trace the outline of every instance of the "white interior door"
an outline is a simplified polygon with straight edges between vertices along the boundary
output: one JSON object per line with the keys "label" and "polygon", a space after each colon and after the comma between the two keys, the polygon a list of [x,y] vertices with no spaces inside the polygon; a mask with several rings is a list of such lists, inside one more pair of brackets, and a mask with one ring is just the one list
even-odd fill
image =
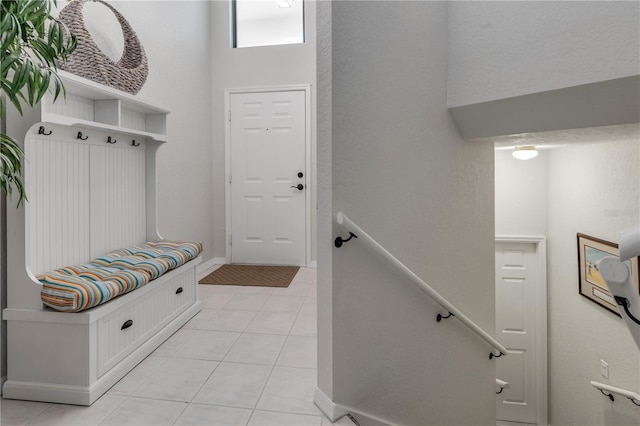
{"label": "white interior door", "polygon": [[306,197],[307,185],[306,154],[306,103],[304,90],[294,91],[247,93],[234,93],[230,95],[230,143],[231,263],[238,263],[294,265],[306,265]]}
{"label": "white interior door", "polygon": [[540,351],[541,339],[545,339],[542,347],[546,348],[546,333],[540,327],[542,319],[540,315],[546,315],[546,291],[539,287],[547,284],[541,273],[539,254],[536,243],[496,242],[496,337],[508,350],[508,356],[496,359],[496,378],[509,382],[512,387],[497,395],[496,404],[497,420],[534,424],[542,421],[540,412],[547,409],[542,400],[542,395],[546,395],[546,379],[541,380],[542,374],[546,375],[546,362],[539,358],[543,356]]}

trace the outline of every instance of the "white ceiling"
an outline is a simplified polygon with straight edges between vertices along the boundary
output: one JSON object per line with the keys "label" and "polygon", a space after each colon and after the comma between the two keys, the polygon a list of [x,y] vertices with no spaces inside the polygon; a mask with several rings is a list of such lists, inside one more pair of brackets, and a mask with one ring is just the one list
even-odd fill
{"label": "white ceiling", "polygon": [[496,150],[512,149],[516,146],[525,145],[534,145],[540,150],[559,148],[574,144],[587,144],[613,142],[628,141],[635,141],[640,143],[640,123],[631,124],[575,129],[510,135],[487,138],[478,138],[471,141],[495,143]]}

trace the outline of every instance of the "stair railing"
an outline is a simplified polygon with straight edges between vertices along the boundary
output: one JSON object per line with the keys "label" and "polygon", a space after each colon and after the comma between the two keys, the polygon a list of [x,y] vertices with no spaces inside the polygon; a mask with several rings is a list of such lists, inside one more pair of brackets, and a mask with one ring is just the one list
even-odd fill
{"label": "stair railing", "polygon": [[499,388],[499,391],[496,391],[496,394],[500,394],[505,390],[506,390],[510,389],[511,385],[507,382],[496,378],[495,380],[496,382],[496,387]]}
{"label": "stair railing", "polygon": [[594,381],[591,381],[590,384],[597,389],[604,395],[608,397],[612,402],[616,400],[613,394],[617,394],[622,396],[630,400],[635,406],[640,406],[640,394],[621,388],[598,382]]}
{"label": "stair railing", "polygon": [[[492,349],[489,355],[489,360],[495,358],[507,355],[507,349],[495,339],[471,320],[436,291],[418,276],[384,248],[370,236],[341,212],[336,215],[337,223],[346,229],[350,235],[346,240],[338,236],[335,241],[335,246],[340,247],[346,242],[354,238],[365,243],[366,246],[386,261],[397,271],[403,275],[424,292],[449,313],[445,316],[438,314],[436,318],[437,322],[453,316],[485,341]],[[498,355],[493,352],[498,350]]]}

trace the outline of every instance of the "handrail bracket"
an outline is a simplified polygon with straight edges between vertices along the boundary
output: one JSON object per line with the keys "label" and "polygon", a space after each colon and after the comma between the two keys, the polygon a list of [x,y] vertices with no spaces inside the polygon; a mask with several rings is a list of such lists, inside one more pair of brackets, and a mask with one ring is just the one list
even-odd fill
{"label": "handrail bracket", "polygon": [[350,241],[353,238],[359,238],[354,233],[350,232],[349,233],[349,237],[345,239],[339,236],[334,240],[335,247],[339,248],[342,247],[343,243]]}

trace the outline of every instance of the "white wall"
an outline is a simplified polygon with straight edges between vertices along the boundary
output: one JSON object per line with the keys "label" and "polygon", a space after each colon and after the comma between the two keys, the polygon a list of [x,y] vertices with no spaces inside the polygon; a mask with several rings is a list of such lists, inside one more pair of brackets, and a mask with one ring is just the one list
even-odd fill
{"label": "white wall", "polygon": [[333,399],[333,340],[332,243],[333,238],[332,193],[332,1],[327,1],[317,1],[316,27],[317,41],[316,55],[317,103],[317,207],[318,237],[317,246],[318,268],[317,273],[318,323],[317,327],[318,351],[318,387],[324,391],[329,399]]}
{"label": "white wall", "polygon": [[[519,161],[512,158],[509,151],[496,151],[496,233],[506,235],[547,235],[549,243],[548,269],[549,273],[549,417],[551,425],[636,425],[640,423],[636,407],[621,397],[613,404],[590,386],[588,381],[595,380],[636,391],[640,388],[640,354],[622,320],[578,294],[576,233],[580,232],[618,243],[618,232],[639,222],[638,202],[640,198],[639,168],[640,142],[613,142],[600,144],[577,145],[541,152],[538,158],[528,161]],[[610,380],[603,378],[599,372],[600,358],[609,363]],[[520,189],[524,183],[530,192],[526,196]]]}
{"label": "white wall", "polygon": [[495,235],[547,236],[548,232],[547,214],[548,210],[548,161],[549,151],[540,151],[538,157],[527,161],[515,159],[512,155],[512,150],[495,150]]}
{"label": "white wall", "polygon": [[[446,109],[446,70],[447,4],[439,2],[346,2],[332,3],[332,161],[333,213],[341,210],[487,331],[494,329],[494,305],[493,146],[486,144],[468,144],[460,139]],[[438,325],[434,318],[439,311],[428,298],[374,257],[357,239],[333,251],[332,262],[333,358],[332,389],[322,388],[332,384],[319,382],[321,389],[335,401],[401,424],[495,424],[495,361],[489,361],[489,347],[454,319]],[[325,273],[325,266],[320,264],[319,274]],[[326,367],[320,357],[319,371]]]}
{"label": "white wall", "polygon": [[[143,41],[149,60],[150,73],[146,84],[138,95],[166,106],[172,111],[168,125],[168,144],[158,151],[158,196],[159,228],[162,236],[169,239],[199,240],[204,242],[203,260],[206,261],[214,256],[214,236],[212,220],[214,204],[210,188],[212,178],[212,152],[211,99],[209,95],[211,88],[211,62],[210,53],[211,37],[209,17],[210,3],[197,1],[173,1],[139,2],[129,1],[120,8]],[[154,19],[148,19],[152,12]]]}
{"label": "white wall", "polygon": [[640,3],[633,1],[461,1],[450,2],[448,106],[459,106],[624,77],[638,74],[640,67],[640,19]]}
{"label": "white wall", "polygon": [[[315,188],[316,171],[315,166],[315,135],[316,131],[315,118],[315,79],[315,52],[315,1],[305,2],[305,21],[306,43],[299,44],[231,49],[229,13],[230,1],[212,1],[211,5],[211,74],[213,79],[212,88],[213,98],[213,111],[210,118],[213,128],[212,142],[213,146],[213,181],[214,213],[209,219],[214,227],[214,257],[224,257],[226,252],[225,215],[225,128],[224,89],[237,88],[308,84],[312,84],[312,150],[311,191]],[[316,222],[315,190],[312,194],[312,251],[311,258],[315,260]]]}
{"label": "white wall", "polygon": [[[613,242],[618,242],[618,232],[640,222],[638,208],[640,193],[638,178],[640,167],[640,142],[622,142],[571,147],[551,151],[549,161],[549,349],[550,423],[554,425],[639,425],[638,407],[619,397],[613,404],[588,384],[591,379],[636,391],[640,388],[639,352],[628,330],[620,318],[578,294],[578,278],[576,233],[580,232]],[[604,379],[600,374],[600,359],[609,363],[609,380]]]}
{"label": "white wall", "polygon": [[[578,146],[548,152],[548,211],[545,218],[533,201],[544,198],[544,190],[539,186],[529,201],[518,195],[516,182],[504,181],[511,177],[517,181],[544,180],[544,165],[532,163],[515,169],[510,167],[502,153],[496,155],[496,231],[501,234],[511,233],[522,234],[547,228],[549,241],[549,418],[552,425],[636,425],[640,422],[635,405],[619,397],[613,404],[589,385],[589,380],[598,380],[637,391],[640,387],[639,353],[621,319],[578,295],[576,233],[580,232],[616,242],[620,229],[639,223],[638,209],[639,143],[621,143]],[[639,3],[630,2],[451,2],[450,7],[450,51],[449,106],[464,105],[623,77],[639,73]],[[599,375],[600,358],[610,364],[610,381]],[[521,228],[517,226],[518,217],[523,218]]]}
{"label": "white wall", "polygon": [[[7,288],[6,284],[7,280],[6,249],[6,216],[5,212],[7,205],[5,195],[2,193],[0,201],[0,210],[1,214],[0,221],[0,251],[1,255],[0,262],[0,309],[6,308]],[[6,335],[6,321],[0,321],[0,387],[2,386],[7,375],[7,358]]]}
{"label": "white wall", "polygon": [[[198,240],[204,243],[203,261],[213,258],[214,249],[213,228],[212,164],[211,85],[211,76],[209,2],[195,1],[109,1],[130,23],[145,49],[149,64],[149,76],[138,96],[147,101],[161,105],[171,111],[168,121],[168,142],[159,149],[157,158],[158,190],[158,215],[159,231],[164,238],[178,240]],[[106,31],[93,38],[100,39],[105,53],[121,51],[122,34],[118,28],[108,25]],[[103,16],[108,24],[112,16],[104,7],[106,12]],[[59,2],[58,6],[63,7],[65,2]]]}

